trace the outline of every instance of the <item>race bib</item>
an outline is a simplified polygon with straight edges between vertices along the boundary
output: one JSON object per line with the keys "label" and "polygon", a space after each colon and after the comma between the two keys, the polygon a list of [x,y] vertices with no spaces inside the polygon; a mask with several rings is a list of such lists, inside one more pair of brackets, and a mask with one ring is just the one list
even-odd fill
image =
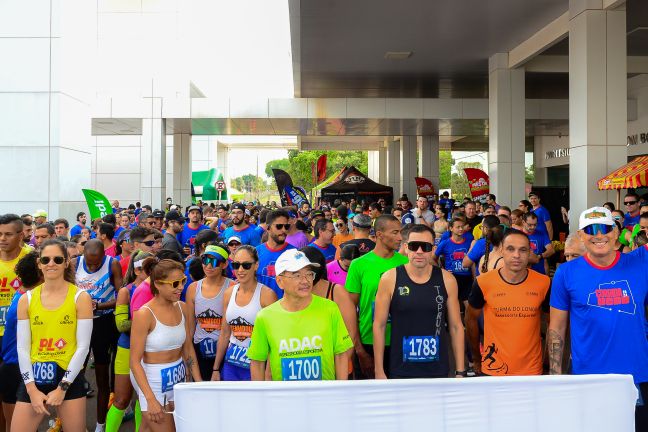
{"label": "race bib", "polygon": [[185,380],[186,370],[184,363],[185,362],[181,362],[176,365],[161,370],[162,386],[161,392],[166,392],[172,390],[174,385]]}
{"label": "race bib", "polygon": [[1,327],[5,326],[6,320],[6,316],[9,306],[1,306],[0,309],[0,327]]}
{"label": "race bib", "polygon": [[232,344],[230,344],[227,349],[225,358],[227,362],[233,365],[244,368],[249,369],[250,367],[250,361],[247,356],[248,347],[242,347]]}
{"label": "race bib", "polygon": [[199,349],[201,354],[203,358],[214,358],[216,353],[216,349],[217,343],[213,339],[207,338],[202,340],[199,344]]}
{"label": "race bib", "polygon": [[412,336],[410,337],[403,337],[403,344],[402,349],[404,362],[431,362],[439,360],[438,350],[439,336]]}
{"label": "race bib", "polygon": [[33,364],[33,371],[35,383],[38,385],[51,385],[55,384],[56,378],[57,364],[54,362],[38,362]]}
{"label": "race bib", "polygon": [[321,356],[313,356],[312,357],[292,358],[281,358],[282,377],[284,381],[303,381],[322,380]]}

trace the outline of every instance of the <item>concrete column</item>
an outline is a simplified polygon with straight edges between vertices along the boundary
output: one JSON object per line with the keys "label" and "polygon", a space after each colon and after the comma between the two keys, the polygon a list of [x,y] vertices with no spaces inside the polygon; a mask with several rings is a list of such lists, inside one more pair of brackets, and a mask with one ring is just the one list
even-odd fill
{"label": "concrete column", "polygon": [[381,146],[377,152],[378,156],[378,179],[377,181],[381,184],[387,184],[387,147]]}
{"label": "concrete column", "polygon": [[174,134],[173,139],[173,202],[185,206],[191,204],[192,159],[191,144],[192,136],[189,134]]}
{"label": "concrete column", "polygon": [[402,194],[407,194],[410,200],[414,200],[417,196],[417,190],[415,180],[414,178],[418,175],[417,162],[417,136],[402,136],[400,145],[401,155],[401,188]]}
{"label": "concrete column", "polygon": [[216,167],[223,175],[224,180],[229,189],[230,185],[230,181],[228,169],[229,159],[229,148],[224,145],[220,142],[218,142],[216,152]]}
{"label": "concrete column", "polygon": [[431,180],[436,192],[439,193],[439,178],[440,174],[439,161],[439,136],[420,136],[418,139],[418,156],[419,160],[418,167],[418,176]]}
{"label": "concrete column", "polygon": [[401,196],[401,170],[400,172],[401,166],[400,159],[401,155],[400,148],[400,143],[398,139],[386,138],[386,163],[387,185],[393,187],[394,191],[394,201]]}
{"label": "concrete column", "polygon": [[379,151],[371,150],[366,153],[368,153],[368,167],[367,176],[373,180],[379,182],[378,178],[379,176]]}
{"label": "concrete column", "polygon": [[508,53],[498,53],[489,58],[489,158],[488,171],[491,183],[490,188],[491,192],[497,196],[497,201],[505,205],[510,205],[524,198],[525,188],[524,178],[525,172],[524,156],[525,152],[525,102],[524,69],[508,69]]}
{"label": "concrete column", "polygon": [[154,208],[164,208],[166,201],[166,134],[165,136],[166,123],[165,119],[157,118],[151,119],[142,119],[142,126],[141,167],[141,200],[142,204],[149,204]]}
{"label": "concrete column", "polygon": [[603,10],[600,2],[570,0],[569,45],[569,136],[571,152],[570,157],[570,227],[572,231],[577,229],[578,215],[587,208],[613,199],[616,194],[598,191],[596,181],[626,163],[627,99],[626,32],[626,10]]}

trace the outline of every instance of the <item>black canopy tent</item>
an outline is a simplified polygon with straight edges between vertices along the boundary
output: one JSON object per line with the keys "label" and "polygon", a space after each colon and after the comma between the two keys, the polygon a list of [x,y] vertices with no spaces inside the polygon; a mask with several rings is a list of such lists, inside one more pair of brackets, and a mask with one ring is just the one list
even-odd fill
{"label": "black canopy tent", "polygon": [[321,191],[321,198],[330,201],[337,199],[348,199],[355,198],[359,203],[363,200],[370,202],[374,202],[383,197],[388,205],[393,203],[393,187],[382,185],[373,181],[352,165],[343,171],[335,182],[325,187]]}

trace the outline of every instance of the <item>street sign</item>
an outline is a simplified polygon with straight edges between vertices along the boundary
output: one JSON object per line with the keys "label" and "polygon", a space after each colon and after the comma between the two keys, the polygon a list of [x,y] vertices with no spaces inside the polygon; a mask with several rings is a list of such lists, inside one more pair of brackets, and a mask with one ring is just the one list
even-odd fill
{"label": "street sign", "polygon": [[216,183],[216,187],[217,191],[224,191],[226,188],[225,182],[223,181],[217,181]]}

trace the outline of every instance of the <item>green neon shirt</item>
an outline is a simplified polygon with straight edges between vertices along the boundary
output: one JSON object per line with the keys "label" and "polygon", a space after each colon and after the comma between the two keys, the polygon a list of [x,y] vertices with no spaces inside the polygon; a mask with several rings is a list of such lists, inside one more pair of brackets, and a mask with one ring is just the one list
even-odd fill
{"label": "green neon shirt", "polygon": [[[372,251],[363,256],[352,261],[346,280],[345,287],[350,293],[359,294],[359,330],[362,343],[365,344],[373,345],[373,323],[375,299],[381,276],[388,270],[395,268],[408,262],[408,258],[396,252],[392,257],[387,259],[380,257]],[[390,345],[391,327],[388,321],[385,331],[386,342],[386,346]]]}
{"label": "green neon shirt", "polygon": [[247,355],[250,360],[265,361],[269,359],[273,380],[278,381],[325,380],[336,380],[336,374],[334,357],[351,349],[353,344],[342,318],[338,306],[332,301],[313,295],[310,305],[303,310],[295,312],[286,311],[279,301],[261,310],[257,315]]}

